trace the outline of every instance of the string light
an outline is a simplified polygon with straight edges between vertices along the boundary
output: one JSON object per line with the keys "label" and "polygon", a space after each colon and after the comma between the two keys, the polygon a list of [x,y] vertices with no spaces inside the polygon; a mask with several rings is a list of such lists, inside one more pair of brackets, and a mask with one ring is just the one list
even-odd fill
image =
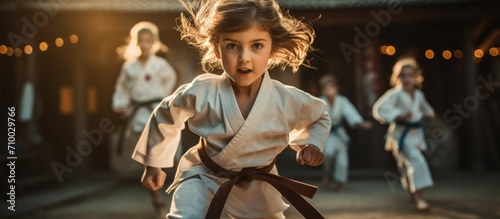
{"label": "string light", "polygon": [[24,48],[24,52],[29,55],[30,54],[33,52],[33,48],[29,45],[26,45]]}
{"label": "string light", "polygon": [[388,47],[387,45],[386,51],[387,55],[391,56],[395,54],[396,50],[394,46],[390,45]]}
{"label": "string light", "polygon": [[455,50],[454,53],[455,58],[459,59],[463,58],[463,52],[460,50]]}
{"label": "string light", "polygon": [[22,54],[22,50],[20,48],[16,48],[14,51],[14,53],[16,57],[20,57]]}
{"label": "string light", "polygon": [[48,48],[48,44],[45,42],[41,42],[39,45],[39,49],[42,51],[46,51]]}
{"label": "string light", "polygon": [[5,45],[1,45],[0,48],[0,54],[6,54],[7,52],[7,47]]}
{"label": "string light", "polygon": [[78,43],[79,39],[79,37],[75,34],[70,35],[70,39],[69,37],[71,43],[75,44]]}
{"label": "string light", "polygon": [[484,56],[484,52],[480,49],[476,49],[474,52],[474,56],[479,59],[480,59]]}
{"label": "string light", "polygon": [[494,57],[499,55],[499,52],[497,48],[493,47],[489,49],[489,54]]}
{"label": "string light", "polygon": [[425,51],[425,55],[427,59],[433,59],[434,57],[434,51],[430,49],[429,49]]}
{"label": "string light", "polygon": [[452,56],[452,54],[450,50],[444,50],[442,54],[443,58],[447,60],[449,60]]}
{"label": "string light", "polygon": [[8,47],[7,50],[6,55],[8,56],[12,56],[14,53],[14,49],[10,47]]}
{"label": "string light", "polygon": [[58,47],[62,47],[64,44],[64,40],[61,38],[56,38],[55,43],[56,46]]}
{"label": "string light", "polygon": [[387,45],[383,45],[380,47],[380,51],[381,53],[386,55],[387,54],[386,49],[387,51]]}

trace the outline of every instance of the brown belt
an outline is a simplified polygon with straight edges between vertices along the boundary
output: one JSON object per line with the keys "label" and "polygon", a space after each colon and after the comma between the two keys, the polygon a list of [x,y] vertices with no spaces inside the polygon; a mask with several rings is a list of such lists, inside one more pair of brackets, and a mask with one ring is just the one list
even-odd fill
{"label": "brown belt", "polygon": [[302,197],[303,196],[310,198],[313,197],[318,188],[314,186],[277,175],[269,173],[274,166],[275,160],[270,164],[261,168],[250,167],[244,168],[240,171],[233,171],[227,170],[220,166],[211,159],[207,153],[205,147],[206,142],[203,140],[198,149],[198,153],[204,165],[217,176],[220,177],[230,179],[221,185],[217,192],[215,194],[211,202],[206,215],[205,219],[219,219],[223,210],[226,201],[231,190],[234,185],[245,185],[253,180],[260,180],[269,183],[283,195],[305,218],[312,219],[320,219],[324,218],[313,206]]}

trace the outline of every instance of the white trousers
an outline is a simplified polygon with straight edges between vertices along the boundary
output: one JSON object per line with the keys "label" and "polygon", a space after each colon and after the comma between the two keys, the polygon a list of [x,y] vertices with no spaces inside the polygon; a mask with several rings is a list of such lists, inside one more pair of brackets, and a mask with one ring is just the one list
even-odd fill
{"label": "white trousers", "polygon": [[393,149],[393,156],[395,157],[397,165],[401,175],[401,181],[403,188],[413,193],[418,190],[432,186],[433,182],[432,178],[427,162],[420,149],[416,145],[412,144],[405,144],[402,151],[398,151],[398,147]]}
{"label": "white trousers", "polygon": [[324,150],[325,159],[323,165],[323,170],[325,174],[330,178],[333,174],[333,179],[337,182],[345,184],[348,180],[348,171],[349,163],[348,150],[348,146],[343,143],[340,139],[333,134],[330,134],[327,141],[326,146]]}
{"label": "white trousers", "polygon": [[[200,178],[194,177],[180,183],[173,194],[173,196],[170,211],[167,215],[167,218],[172,219],[201,219],[205,218],[206,213],[208,209],[209,205],[213,198],[213,194],[205,185]],[[271,216],[262,218],[263,219],[285,219],[282,211]],[[228,214],[230,218],[240,218],[233,216],[235,215]]]}

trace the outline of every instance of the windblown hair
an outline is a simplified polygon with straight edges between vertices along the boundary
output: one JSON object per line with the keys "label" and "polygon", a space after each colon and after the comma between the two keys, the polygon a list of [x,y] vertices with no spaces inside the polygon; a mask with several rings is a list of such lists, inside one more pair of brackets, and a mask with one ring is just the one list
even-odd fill
{"label": "windblown hair", "polygon": [[315,34],[311,26],[293,17],[282,11],[275,0],[180,0],[191,17],[188,17],[182,13],[179,19],[181,24],[177,27],[181,34],[181,38],[198,49],[202,55],[201,63],[204,71],[210,71],[216,68],[222,68],[221,62],[215,56],[218,46],[219,37],[221,33],[233,33],[245,30],[254,24],[260,25],[264,30],[268,31],[272,39],[273,50],[273,57],[269,60],[268,67],[271,68],[279,65],[283,68],[290,66],[295,73],[299,66],[303,64],[314,40]]}
{"label": "windblown hair", "polygon": [[120,55],[126,60],[131,60],[136,58],[141,55],[141,51],[138,45],[138,41],[139,35],[145,33],[153,35],[154,42],[150,52],[151,54],[155,54],[160,51],[167,52],[169,48],[161,42],[159,38],[159,32],[158,27],[154,24],[150,22],[145,21],[141,21],[133,26],[130,32],[129,41],[127,45],[120,47],[121,49]]}
{"label": "windblown hair", "polygon": [[424,79],[422,75],[422,71],[414,58],[404,58],[399,60],[398,60],[393,67],[393,71],[391,76],[390,83],[393,87],[399,86],[399,76],[403,70],[403,69],[408,68],[409,68],[413,69],[416,73],[417,78],[417,82],[416,87],[421,87]]}

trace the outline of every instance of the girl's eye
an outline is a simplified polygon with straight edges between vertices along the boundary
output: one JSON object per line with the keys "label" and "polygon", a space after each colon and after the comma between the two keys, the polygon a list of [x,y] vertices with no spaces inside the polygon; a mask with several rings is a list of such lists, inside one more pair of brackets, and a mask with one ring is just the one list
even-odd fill
{"label": "girl's eye", "polygon": [[233,43],[230,43],[226,45],[226,48],[230,50],[234,50],[238,48],[238,46],[237,45]]}
{"label": "girl's eye", "polygon": [[255,43],[257,44],[253,44],[252,47],[254,49],[258,50],[263,48],[263,45],[260,43]]}

